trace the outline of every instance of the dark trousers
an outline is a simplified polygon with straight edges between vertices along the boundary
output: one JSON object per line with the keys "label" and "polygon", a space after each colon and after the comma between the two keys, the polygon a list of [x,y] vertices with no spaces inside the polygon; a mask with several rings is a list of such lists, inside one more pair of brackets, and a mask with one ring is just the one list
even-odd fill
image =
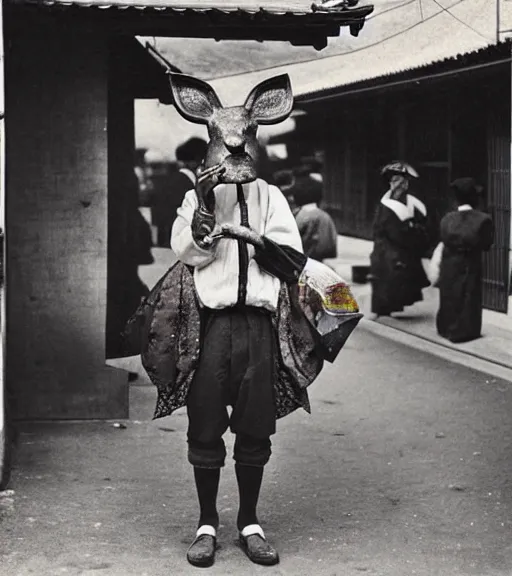
{"label": "dark trousers", "polygon": [[[274,331],[270,313],[260,308],[245,307],[205,311],[201,358],[187,400],[189,423],[188,431],[189,461],[194,467],[217,468],[224,466],[226,454],[225,444],[222,437],[228,428],[235,434],[234,459],[241,465],[263,466],[268,462],[271,452],[270,436],[275,433],[276,423],[274,394],[275,362],[276,347]],[[232,413],[228,414],[227,406],[232,406]]]}

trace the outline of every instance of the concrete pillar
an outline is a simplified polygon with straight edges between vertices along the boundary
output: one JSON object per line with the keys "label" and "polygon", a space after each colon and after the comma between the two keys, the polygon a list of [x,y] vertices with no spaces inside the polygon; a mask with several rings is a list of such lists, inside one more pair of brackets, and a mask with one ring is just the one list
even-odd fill
{"label": "concrete pillar", "polygon": [[18,418],[120,418],[128,415],[127,373],[105,365],[105,341],[107,274],[107,194],[108,186],[107,117],[108,42],[101,33],[87,33],[82,27],[64,25],[55,14],[46,16],[38,11],[37,20],[22,16],[12,7],[6,14],[7,48],[6,54],[7,232],[8,299],[7,304],[7,376],[16,391]]}

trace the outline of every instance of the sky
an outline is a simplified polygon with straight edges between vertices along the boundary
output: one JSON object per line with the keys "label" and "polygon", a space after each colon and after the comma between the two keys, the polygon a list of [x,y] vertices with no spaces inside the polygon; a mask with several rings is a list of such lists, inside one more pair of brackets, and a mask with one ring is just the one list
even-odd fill
{"label": "sky", "polygon": [[[216,41],[207,39],[151,38],[143,39],[156,47],[170,61],[184,72],[206,79],[210,79],[285,64],[318,59],[346,53],[373,44],[378,43],[444,10],[453,19],[467,25],[468,31],[474,30],[473,35],[493,41],[496,34],[496,0],[374,0],[375,9],[358,37],[352,37],[347,28],[342,28],[340,36],[329,39],[329,44],[325,49],[318,51],[311,47],[295,47],[286,42]],[[508,23],[512,26],[512,0],[501,0],[501,10],[504,25]],[[281,0],[293,4],[303,3],[309,8],[310,0]],[[359,5],[372,3],[365,0],[360,0]]]}

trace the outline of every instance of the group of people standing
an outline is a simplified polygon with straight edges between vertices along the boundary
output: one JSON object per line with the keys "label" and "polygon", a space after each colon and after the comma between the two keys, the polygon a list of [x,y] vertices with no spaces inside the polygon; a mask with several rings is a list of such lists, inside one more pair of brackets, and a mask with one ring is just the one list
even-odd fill
{"label": "group of people standing", "polygon": [[440,303],[436,318],[436,325],[439,335],[453,342],[467,342],[480,337],[482,324],[482,252],[489,250],[493,242],[493,224],[490,216],[477,208],[480,202],[482,189],[472,177],[457,178],[450,186],[457,208],[445,214],[440,223],[440,241],[431,257],[429,266],[425,269],[422,260],[428,257],[431,246],[427,223],[428,214],[424,202],[410,191],[410,183],[419,176],[411,166],[402,162],[395,162],[383,168],[383,175],[389,180],[389,189],[382,197],[378,206],[374,223],[374,247],[370,260],[370,277],[372,285],[372,312],[377,316],[388,316],[423,299],[422,290],[431,284],[440,289]]}
{"label": "group of people standing", "polygon": [[[377,317],[388,316],[424,299],[422,290],[432,284],[440,290],[440,302],[435,324],[439,335],[453,342],[466,342],[480,337],[482,322],[482,252],[488,250],[493,242],[493,224],[489,215],[479,210],[482,189],[472,177],[457,178],[450,186],[457,207],[442,218],[439,231],[440,241],[433,253],[426,205],[412,190],[411,185],[419,176],[412,166],[403,162],[392,162],[381,171],[389,184],[377,207],[373,230],[374,247],[370,259],[370,279],[372,286],[372,311]],[[298,168],[276,171],[272,179],[287,199],[298,226],[305,255],[319,261],[337,257],[337,231],[331,216],[320,207],[323,193],[322,167],[315,159],[305,159]],[[205,155],[207,144],[202,138],[191,138],[176,149],[179,170],[167,175],[161,187],[156,186],[151,201],[152,223],[157,229],[157,246],[169,247],[172,226],[179,208],[187,191],[195,186],[197,169]],[[430,263],[426,266],[422,263],[430,257]]]}

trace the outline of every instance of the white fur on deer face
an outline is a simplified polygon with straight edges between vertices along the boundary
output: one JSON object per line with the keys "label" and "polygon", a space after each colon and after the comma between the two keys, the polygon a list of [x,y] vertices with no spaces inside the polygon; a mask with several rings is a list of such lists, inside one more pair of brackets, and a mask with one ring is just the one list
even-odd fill
{"label": "white fur on deer face", "polygon": [[256,164],[258,151],[257,128],[259,124],[276,124],[286,119],[293,109],[293,97],[288,75],[276,76],[257,85],[250,93],[243,106],[223,108],[213,88],[205,82],[190,76],[179,74],[170,74],[171,87],[176,108],[184,118],[192,122],[207,125],[210,139],[204,164],[206,168],[220,164],[226,169],[221,178],[222,182],[244,183],[257,179]]}

